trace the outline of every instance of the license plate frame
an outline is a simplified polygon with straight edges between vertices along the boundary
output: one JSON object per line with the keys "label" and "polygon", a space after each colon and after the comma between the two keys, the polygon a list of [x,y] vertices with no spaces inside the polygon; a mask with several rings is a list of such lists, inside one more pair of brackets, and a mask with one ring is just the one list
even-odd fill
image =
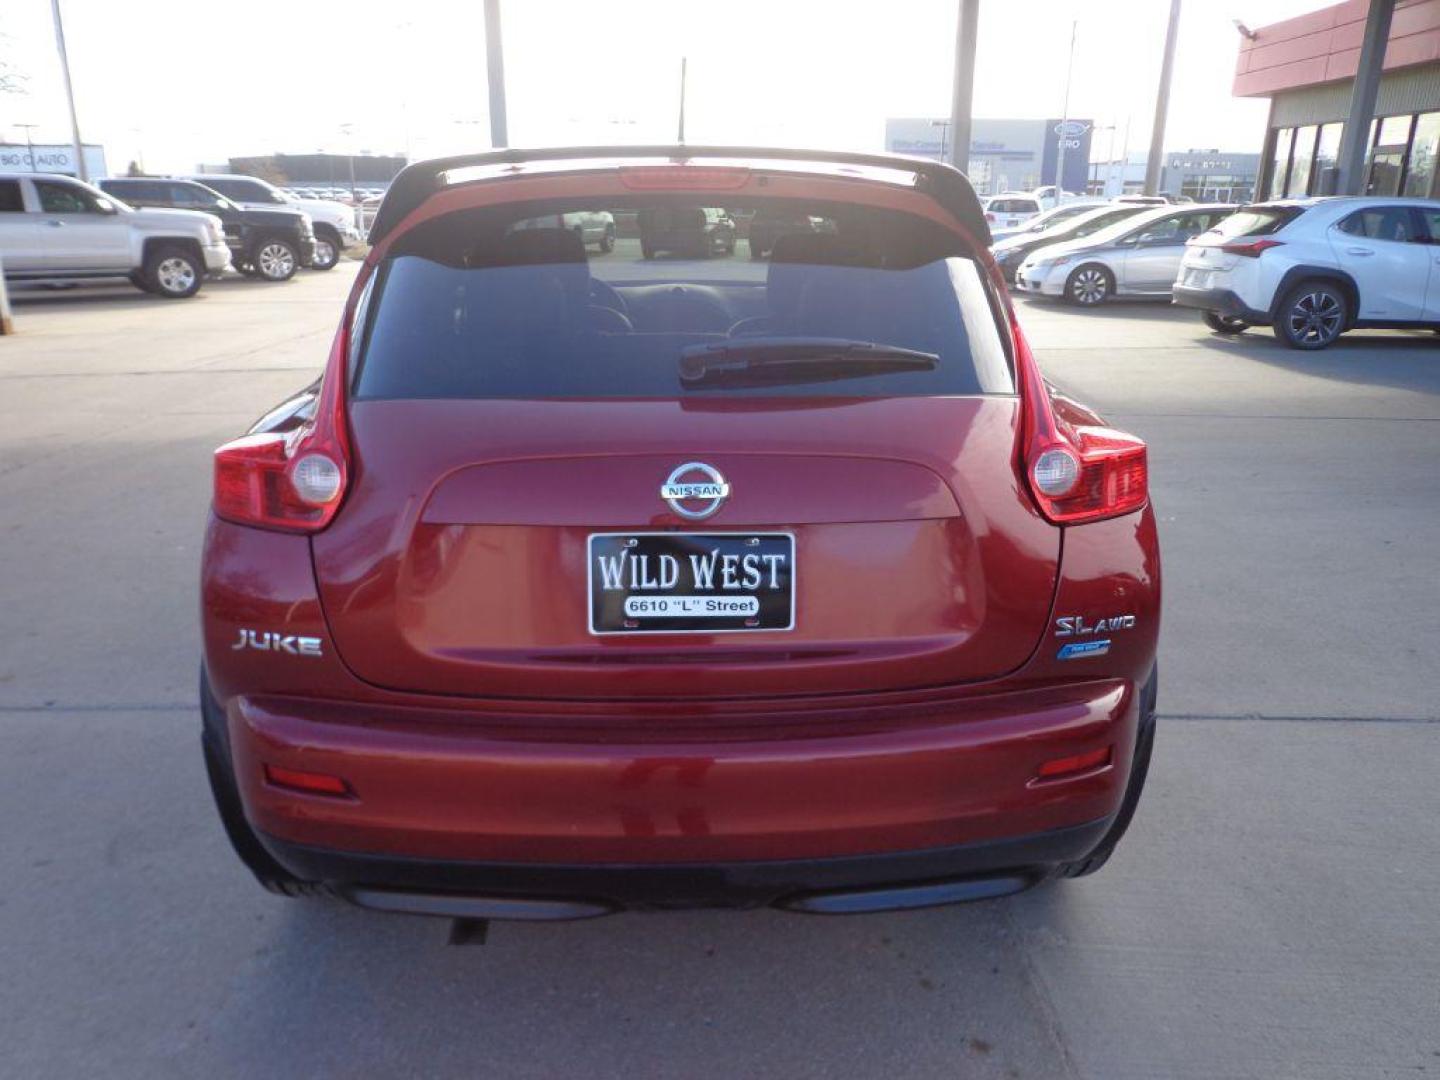
{"label": "license plate frame", "polygon": [[[796,543],[794,533],[778,530],[748,531],[610,531],[586,535],[586,597],[588,633],[597,637],[652,635],[786,632],[795,629]],[[760,557],[750,570],[762,574],[757,589],[718,587],[723,581],[723,556],[736,555],[732,569],[744,579],[746,554]],[[671,587],[631,588],[627,582],[641,582],[661,570],[660,555],[668,555],[676,560],[677,579]],[[710,589],[699,588],[690,555],[712,556],[714,564]],[[753,615],[744,611],[715,614],[703,612],[705,600],[746,605],[753,598]],[[627,607],[632,598],[647,603],[662,600],[664,610],[632,612]],[[670,614],[679,601],[702,601],[701,613]],[[623,558],[628,555],[654,557],[654,561],[636,565]],[[618,556],[623,560],[602,569],[597,559]],[[765,562],[765,557],[782,556],[779,564]]]}

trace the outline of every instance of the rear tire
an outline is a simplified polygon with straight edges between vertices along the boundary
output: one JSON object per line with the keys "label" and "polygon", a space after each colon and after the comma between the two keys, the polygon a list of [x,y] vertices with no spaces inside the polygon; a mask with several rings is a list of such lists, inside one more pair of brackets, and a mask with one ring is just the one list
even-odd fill
{"label": "rear tire", "polygon": [[1347,296],[1337,285],[1325,280],[1312,280],[1299,283],[1287,293],[1278,306],[1272,325],[1275,336],[1289,347],[1306,351],[1313,351],[1329,347],[1344,331],[1348,323],[1349,303]]}
{"label": "rear tire", "polygon": [[228,749],[224,715],[209,686],[207,676],[202,666],[200,678],[200,695],[202,719],[202,749],[211,789],[221,821],[231,845],[239,859],[267,891],[291,898],[328,895],[330,890],[322,884],[298,879],[278,863],[263,847],[245,818]]}
{"label": "rear tire", "polygon": [[1065,300],[1080,306],[1098,306],[1114,295],[1115,285],[1113,277],[1108,269],[1098,264],[1085,264],[1072,271],[1066,281],[1064,295]]}
{"label": "rear tire", "polygon": [[614,250],[615,238],[615,234],[614,225],[606,227],[603,235],[599,243],[599,250],[603,253],[609,253]]}
{"label": "rear tire", "polygon": [[1112,825],[1095,849],[1083,859],[1063,865],[1059,875],[1066,878],[1082,877],[1095,873],[1104,866],[1127,831],[1135,812],[1145,784],[1152,755],[1156,723],[1156,705],[1158,689],[1158,665],[1141,690],[1140,719],[1129,781],[1120,808]]}
{"label": "rear tire", "polygon": [[144,270],[144,278],[147,290],[167,299],[181,299],[190,297],[199,291],[206,270],[197,256],[183,247],[176,245],[165,245],[156,248],[146,259]]}
{"label": "rear tire", "polygon": [[1241,334],[1251,326],[1249,322],[1233,316],[1227,316],[1215,311],[1205,310],[1201,315],[1203,322],[1213,331],[1220,334],[1231,336]]}

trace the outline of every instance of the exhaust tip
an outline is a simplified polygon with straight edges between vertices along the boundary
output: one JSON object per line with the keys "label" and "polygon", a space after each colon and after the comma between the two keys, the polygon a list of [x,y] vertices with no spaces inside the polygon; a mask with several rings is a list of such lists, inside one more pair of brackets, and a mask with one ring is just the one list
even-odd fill
{"label": "exhaust tip", "polygon": [[379,911],[440,917],[463,920],[567,921],[592,918],[612,914],[616,909],[610,905],[591,901],[436,893],[424,893],[364,887],[340,889],[340,895],[357,906]]}
{"label": "exhaust tip", "polygon": [[996,898],[1020,892],[1038,883],[1041,878],[1036,874],[1012,874],[963,880],[945,881],[876,889],[799,894],[777,902],[777,907],[800,913],[833,915],[856,914],[917,909]]}

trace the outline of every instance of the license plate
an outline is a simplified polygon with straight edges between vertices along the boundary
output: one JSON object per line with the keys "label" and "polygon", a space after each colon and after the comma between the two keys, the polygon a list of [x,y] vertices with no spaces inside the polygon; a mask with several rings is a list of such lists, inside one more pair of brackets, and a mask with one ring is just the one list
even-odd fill
{"label": "license plate", "polygon": [[1186,284],[1192,287],[1201,288],[1209,287],[1211,280],[1211,273],[1205,270],[1193,268],[1189,268],[1186,272]]}
{"label": "license plate", "polygon": [[685,534],[681,533],[613,533],[588,536],[589,629],[592,634],[711,633],[794,629],[795,537],[782,533]]}

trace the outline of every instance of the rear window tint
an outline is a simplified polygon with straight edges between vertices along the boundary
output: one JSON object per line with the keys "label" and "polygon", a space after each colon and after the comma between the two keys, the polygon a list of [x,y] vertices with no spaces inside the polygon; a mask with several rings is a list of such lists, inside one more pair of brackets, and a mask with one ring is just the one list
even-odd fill
{"label": "rear window tint", "polygon": [[[433,220],[403,236],[377,270],[354,363],[353,393],[358,398],[484,398],[802,396],[924,396],[1014,392],[998,304],[978,263],[934,223],[896,212],[841,205],[704,206],[673,199],[662,203],[596,206],[547,203],[459,212]],[[936,358],[928,369],[856,362],[788,366],[784,376],[699,382],[681,377],[682,361],[702,350],[745,356],[752,351],[810,347],[819,340],[919,352]],[[756,220],[768,223],[762,261],[748,250],[748,229]],[[843,355],[874,355],[878,350],[849,350]]]}
{"label": "rear window tint", "polygon": [[1275,233],[1303,212],[1303,208],[1294,206],[1256,206],[1242,209],[1230,215],[1220,222],[1210,231],[1226,239],[1248,236],[1263,236]]}

